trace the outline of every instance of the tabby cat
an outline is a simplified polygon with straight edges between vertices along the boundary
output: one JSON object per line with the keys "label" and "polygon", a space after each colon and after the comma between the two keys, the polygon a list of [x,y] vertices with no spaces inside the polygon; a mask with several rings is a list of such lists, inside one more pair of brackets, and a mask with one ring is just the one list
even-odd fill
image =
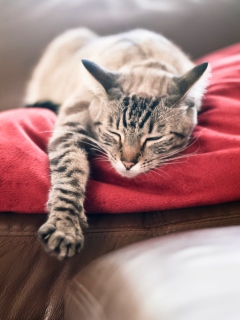
{"label": "tabby cat", "polygon": [[60,259],[71,257],[82,248],[84,239],[81,226],[88,224],[83,207],[86,187],[89,175],[89,166],[88,155],[91,148],[105,153],[111,164],[122,177],[130,178],[155,168],[187,146],[193,129],[197,122],[197,112],[201,106],[201,100],[206,87],[209,74],[208,62],[195,66],[179,48],[161,35],[145,30],[136,30],[116,35],[101,37],[86,29],[80,28],[68,31],[56,38],[48,47],[33,73],[27,92],[26,101],[27,105],[42,104],[46,101],[60,105],[58,118],[48,147],[51,175],[51,188],[47,205],[49,213],[48,221],[39,229],[39,235],[45,244],[46,249],[54,254]]}

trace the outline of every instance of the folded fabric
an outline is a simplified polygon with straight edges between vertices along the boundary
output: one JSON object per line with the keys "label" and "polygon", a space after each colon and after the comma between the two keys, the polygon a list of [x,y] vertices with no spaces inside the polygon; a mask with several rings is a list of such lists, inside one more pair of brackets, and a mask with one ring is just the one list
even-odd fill
{"label": "folded fabric", "polygon": [[[204,100],[202,110],[199,115],[199,122],[194,131],[192,143],[179,158],[155,170],[131,179],[120,177],[114,170],[109,163],[93,159],[91,163],[91,175],[87,188],[85,207],[88,213],[110,213],[143,212],[220,203],[240,199],[240,43],[205,57],[197,62],[209,61],[212,68],[212,78]],[[46,212],[45,204],[50,186],[48,159],[46,152],[46,147],[53,128],[56,117],[51,111],[40,109],[18,109],[0,113],[0,212],[37,213]]]}

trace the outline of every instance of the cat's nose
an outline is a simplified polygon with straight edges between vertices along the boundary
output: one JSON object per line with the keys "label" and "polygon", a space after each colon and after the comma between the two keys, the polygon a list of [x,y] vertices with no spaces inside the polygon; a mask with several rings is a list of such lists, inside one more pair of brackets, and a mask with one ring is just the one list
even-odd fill
{"label": "cat's nose", "polygon": [[136,164],[133,162],[122,161],[122,162],[124,165],[127,171],[128,170],[129,170]]}

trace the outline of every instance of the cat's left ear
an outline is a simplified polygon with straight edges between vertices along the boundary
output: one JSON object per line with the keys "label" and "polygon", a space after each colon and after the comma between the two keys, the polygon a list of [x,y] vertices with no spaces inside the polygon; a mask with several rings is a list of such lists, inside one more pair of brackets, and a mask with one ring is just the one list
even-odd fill
{"label": "cat's left ear", "polygon": [[117,83],[116,83],[118,78],[118,74],[107,70],[107,69],[104,68],[89,60],[83,59],[82,62],[84,66],[87,70],[97,81],[103,87],[107,93],[113,88],[116,87]]}
{"label": "cat's left ear", "polygon": [[176,84],[179,96],[180,99],[184,98],[188,98],[192,100],[197,100],[201,99],[205,92],[209,82],[209,79],[211,75],[211,69],[209,63],[205,62],[195,67],[186,73],[182,76],[174,79],[175,84]]}

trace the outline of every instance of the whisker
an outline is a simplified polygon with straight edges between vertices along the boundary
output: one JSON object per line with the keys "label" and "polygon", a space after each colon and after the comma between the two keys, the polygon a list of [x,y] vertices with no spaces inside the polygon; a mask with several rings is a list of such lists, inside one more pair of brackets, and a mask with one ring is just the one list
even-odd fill
{"label": "whisker", "polygon": [[106,159],[95,157],[94,160],[96,159],[98,161],[105,162],[109,162],[109,159]]}
{"label": "whisker", "polygon": [[188,156],[185,161],[176,161],[176,159],[175,158],[171,159],[168,160],[161,163],[160,163],[163,167],[165,165],[172,164],[170,165],[179,164],[186,163],[188,160]]}
{"label": "whisker", "polygon": [[[146,171],[140,171],[141,176],[143,173],[148,180],[149,182],[149,176]],[[133,180],[136,180],[137,176],[133,178],[135,179]]]}
{"label": "whisker", "polygon": [[[199,136],[193,138],[190,143],[184,146],[183,147],[172,152],[167,154],[163,157],[160,159],[166,159],[173,156],[173,155],[178,154],[183,151],[195,144],[199,139],[201,134],[199,134]],[[196,152],[198,151],[200,147],[198,145],[198,150],[197,148]],[[184,154],[183,156],[185,156]]]}
{"label": "whisker", "polygon": [[149,170],[149,173],[154,174],[161,177],[162,179],[163,177],[164,176],[159,173],[161,172],[156,172],[156,169],[155,171],[156,168],[152,168],[154,169]]}
{"label": "whisker", "polygon": [[103,148],[102,144],[98,141],[95,139],[81,133],[75,132],[76,131],[62,130],[53,130],[49,131],[42,131],[39,133],[44,133],[48,132],[53,133],[53,132],[62,133],[70,133],[78,135],[80,135],[84,136],[84,138],[88,139],[93,142],[93,143],[98,145],[102,148]]}
{"label": "whisker", "polygon": [[102,154],[102,155],[106,155],[107,154],[106,151],[99,149],[93,146],[91,146],[91,150],[94,150]]}
{"label": "whisker", "polygon": [[154,170],[156,171],[152,171],[156,173],[159,171],[163,173],[169,177],[170,179],[170,175],[166,172],[158,167]]}
{"label": "whisker", "polygon": [[[160,174],[159,170],[160,171],[169,177],[170,177],[169,174],[168,174],[163,170],[162,170],[158,167],[160,164],[158,157],[157,160],[153,160],[150,162],[149,162],[148,166],[144,166],[147,167],[148,171],[159,175],[162,177],[164,176],[161,175]],[[157,171],[159,172],[156,172]]]}

